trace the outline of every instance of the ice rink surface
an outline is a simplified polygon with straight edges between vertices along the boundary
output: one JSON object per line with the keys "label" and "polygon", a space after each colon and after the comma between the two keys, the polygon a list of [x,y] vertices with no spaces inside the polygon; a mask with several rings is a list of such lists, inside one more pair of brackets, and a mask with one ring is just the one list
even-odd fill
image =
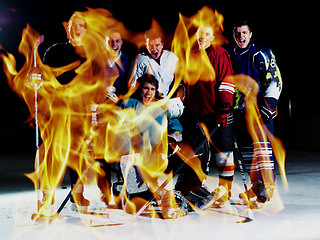
{"label": "ice rink surface", "polygon": [[[82,214],[72,210],[72,204],[69,202],[54,222],[49,224],[35,223],[31,220],[31,216],[36,210],[36,194],[32,187],[31,181],[24,177],[23,173],[32,171],[34,161],[28,156],[21,156],[17,157],[1,156],[2,166],[0,172],[1,183],[0,198],[0,239],[56,239],[60,240],[67,239],[162,239],[281,239],[320,239],[320,154],[289,150],[286,159],[286,171],[289,187],[286,191],[281,178],[277,170],[276,190],[272,200],[262,209],[254,210],[254,220],[247,223],[238,223],[246,219],[248,213],[245,207],[238,205],[238,193],[244,189],[240,173],[237,170],[232,192],[232,204],[221,209],[211,208],[199,213],[193,212],[186,216],[176,219],[168,220],[154,219],[146,217],[140,217],[124,224],[118,224],[110,220],[108,216],[111,211],[121,215],[124,211],[107,209],[100,199],[99,191],[95,185],[86,186],[85,195],[91,202],[89,213],[100,213],[100,215]],[[70,190],[68,184],[64,184],[61,188],[56,191],[56,205],[59,206]],[[212,190],[217,186],[215,181],[208,181],[207,186]],[[211,175],[216,176],[216,170],[212,168]]]}

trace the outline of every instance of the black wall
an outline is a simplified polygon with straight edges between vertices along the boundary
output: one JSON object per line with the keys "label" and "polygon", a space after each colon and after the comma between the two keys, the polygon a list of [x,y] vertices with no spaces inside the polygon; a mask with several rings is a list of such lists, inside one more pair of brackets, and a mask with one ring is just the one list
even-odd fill
{"label": "black wall", "polygon": [[[254,42],[271,47],[274,52],[285,84],[279,104],[279,116],[276,123],[276,134],[283,140],[286,147],[313,150],[320,150],[320,142],[318,137],[320,133],[320,113],[317,102],[318,96],[318,66],[316,57],[319,52],[316,41],[318,33],[316,7],[306,3],[292,4],[270,1],[259,2],[255,1],[206,1],[202,0],[192,1],[145,1],[93,0],[72,1],[60,0],[51,1],[35,0],[5,0],[0,5],[0,44],[7,50],[15,55],[18,61],[18,66],[22,65],[24,60],[17,52],[22,30],[28,23],[41,34],[45,34],[45,41],[42,46],[42,50],[58,41],[62,41],[67,38],[61,22],[68,20],[74,11],[83,10],[87,7],[103,7],[112,12],[117,19],[125,23],[126,27],[130,29],[143,32],[150,27],[152,17],[156,19],[168,34],[173,34],[177,24],[179,11],[186,16],[191,16],[205,5],[218,10],[225,18],[224,25],[225,35],[229,40],[228,48],[233,46],[232,31],[232,25],[238,18],[247,19],[254,24],[253,30]],[[17,97],[8,87],[4,75],[0,72],[0,151],[35,151],[34,129],[30,128],[26,121],[28,117],[28,110],[22,100]],[[289,102],[291,102],[291,112],[289,108]]]}

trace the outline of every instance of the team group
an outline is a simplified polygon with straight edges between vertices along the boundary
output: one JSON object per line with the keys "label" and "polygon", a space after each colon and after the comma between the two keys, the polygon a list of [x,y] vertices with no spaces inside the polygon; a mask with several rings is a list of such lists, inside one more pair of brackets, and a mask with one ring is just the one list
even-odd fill
{"label": "team group", "polygon": [[[233,35],[236,46],[228,52],[224,48],[214,45],[215,28],[209,24],[199,24],[196,28],[196,41],[187,61],[197,67],[188,72],[188,77],[182,76],[182,81],[176,84],[182,59],[178,58],[173,52],[164,49],[164,37],[162,31],[151,29],[145,33],[145,48],[134,58],[122,52],[123,40],[121,30],[110,29],[105,38],[106,59],[104,73],[106,79],[102,102],[113,104],[121,109],[134,109],[137,115],[141,114],[142,120],[138,123],[139,133],[134,135],[115,132],[115,143],[111,150],[122,156],[130,154],[134,148],[135,152],[147,152],[143,157],[149,159],[145,161],[149,167],[151,160],[159,164],[164,158],[154,157],[153,152],[158,150],[163,140],[163,124],[169,144],[174,150],[169,147],[171,155],[167,171],[177,169],[183,162],[187,162],[178,174],[176,185],[162,189],[162,201],[158,199],[155,204],[168,209],[168,195],[172,194],[180,205],[178,199],[186,198],[190,203],[198,206],[214,195],[219,196],[213,203],[213,207],[223,207],[231,196],[231,192],[234,175],[234,143],[237,142],[245,169],[249,172],[252,187],[238,196],[247,201],[254,200],[262,205],[272,198],[275,182],[273,151],[271,145],[272,137],[253,139],[247,127],[246,110],[246,95],[235,87],[232,76],[242,74],[249,76],[258,86],[257,102],[262,124],[273,134],[273,120],[277,114],[277,106],[282,88],[282,79],[273,53],[271,49],[255,45],[252,41],[253,33],[249,22],[242,21],[234,24]],[[81,64],[87,60],[81,50],[89,22],[77,12],[69,20],[68,42],[55,44],[44,53],[43,62],[51,67],[61,67],[80,60]],[[135,166],[132,174],[134,185],[126,184],[129,200],[137,196],[148,199],[153,190],[161,186],[158,179]],[[119,201],[110,201],[116,198],[116,189],[111,190],[111,165],[106,163],[103,169],[106,175],[98,177],[98,185],[102,194],[101,199],[110,207],[122,207]],[[218,186],[212,193],[203,185],[204,179],[193,166],[194,159],[199,160],[200,170],[209,175],[209,161],[213,160],[218,172]],[[90,206],[90,201],[83,196],[84,184],[78,184],[73,192],[73,199],[77,206]],[[77,74],[75,68],[57,77],[61,84],[69,84]],[[206,136],[203,124],[209,132],[219,126],[210,139],[211,147],[208,141],[202,144]],[[76,171],[70,169],[71,182],[74,186],[79,176]],[[158,100],[164,99],[170,94],[171,99],[162,107],[157,104]],[[43,189],[43,201],[48,199],[47,195],[52,195],[51,190]],[[194,150],[194,154],[191,158],[183,159],[188,153],[189,148]],[[119,175],[124,172],[120,165],[117,169]],[[131,90],[133,94],[124,99]],[[123,174],[119,178],[123,182]],[[193,76],[197,76],[194,82]]]}

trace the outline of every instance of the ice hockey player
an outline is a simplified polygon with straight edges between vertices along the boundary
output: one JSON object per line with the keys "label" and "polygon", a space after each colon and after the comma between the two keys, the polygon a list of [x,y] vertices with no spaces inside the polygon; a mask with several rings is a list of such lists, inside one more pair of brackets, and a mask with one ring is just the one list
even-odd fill
{"label": "ice hockey player", "polygon": [[[82,12],[75,12],[71,17],[66,28],[68,36],[68,40],[62,43],[55,44],[48,48],[44,55],[43,62],[51,67],[59,82],[62,88],[71,88],[84,81],[88,86],[96,84],[97,88],[90,88],[86,91],[79,91],[82,97],[76,100],[71,95],[67,107],[72,106],[80,112],[86,112],[82,116],[89,114],[90,103],[102,103],[105,99],[105,94],[100,94],[105,92],[105,88],[101,81],[104,68],[102,62],[92,58],[87,58],[89,42],[90,36],[94,30],[88,26],[86,14]],[[80,169],[84,159],[75,154],[70,154],[68,158],[68,164],[71,182],[71,187],[74,188],[71,201],[73,201],[79,211],[86,211],[88,206],[90,205],[90,201],[84,197],[84,186],[83,182],[77,185],[76,184],[79,175],[76,170]],[[83,126],[87,123],[87,117],[79,117],[73,111],[69,118],[70,123],[71,141],[71,149],[77,152],[81,142],[80,139],[88,138],[88,133]],[[67,66],[64,71],[59,70],[57,73],[55,69]],[[103,49],[103,45],[101,45],[101,50]],[[103,38],[98,41],[103,41]]]}
{"label": "ice hockey player", "polygon": [[[65,66],[74,62],[79,61],[79,65],[85,62],[86,59],[83,53],[83,44],[82,40],[85,35],[87,31],[87,25],[85,19],[76,11],[71,17],[68,23],[67,33],[68,35],[68,41],[61,43],[57,43],[48,48],[45,53],[43,58],[43,62],[53,68]],[[81,182],[74,191],[71,201],[76,203],[80,211],[84,211],[90,205],[90,201],[83,197],[84,186]],[[71,70],[64,73],[57,77],[58,81],[62,84],[67,84],[73,80],[77,75],[75,71],[77,66]],[[69,172],[71,181],[71,185],[72,189],[78,178],[78,175],[76,171],[69,167]],[[45,193],[44,196],[45,199]]]}
{"label": "ice hockey player", "polygon": [[[164,36],[161,29],[151,29],[145,33],[146,51],[144,51],[137,56],[135,67],[134,66],[132,85],[134,86],[138,78],[145,74],[152,74],[158,82],[159,88],[156,98],[159,99],[166,97],[170,90],[170,88],[174,82],[176,67],[178,60],[177,56],[173,52],[164,49]],[[167,112],[168,122],[168,136],[172,138],[177,142],[180,142],[182,139],[182,132],[183,130],[178,118],[182,115],[184,107],[182,102],[180,98],[176,98],[175,104],[167,104],[166,108]],[[174,113],[178,111],[178,114]]]}
{"label": "ice hockey player", "polygon": [[[277,114],[277,107],[278,101],[282,88],[282,81],[279,69],[277,65],[275,57],[271,49],[255,45],[251,40],[253,33],[251,27],[247,21],[242,21],[234,25],[233,31],[233,35],[236,45],[234,49],[230,51],[230,56],[235,74],[244,74],[249,76],[257,82],[259,87],[259,92],[257,97],[257,101],[259,109],[263,122],[269,131],[273,134],[273,120]],[[263,203],[268,202],[272,197],[275,184],[274,165],[272,148],[270,142],[272,139],[262,142],[253,142],[247,130],[245,116],[245,107],[244,96],[240,91],[235,90],[234,117],[234,130],[238,145],[245,162],[246,169],[250,170],[250,177],[253,187],[246,192],[240,194],[240,197],[247,200],[255,197],[258,202]]]}
{"label": "ice hockey player", "polygon": [[[198,61],[199,66],[204,66],[202,54],[206,54],[210,62],[209,67],[197,75],[200,77],[195,84],[187,84],[185,121],[184,126],[186,139],[191,145],[195,149],[201,140],[206,139],[198,123],[202,122],[206,125],[210,132],[218,123],[221,126],[211,139],[215,146],[213,158],[216,162],[218,170],[219,180],[218,186],[215,191],[217,193],[223,189],[226,192],[221,197],[215,201],[214,206],[221,207],[227,202],[231,194],[231,189],[234,173],[234,164],[232,146],[232,110],[234,87],[233,83],[226,80],[226,77],[233,74],[231,62],[227,51],[221,47],[212,45],[215,35],[214,29],[210,24],[199,26],[196,34],[197,40],[197,47],[191,55],[194,61]],[[178,180],[175,188],[179,190],[192,202],[197,202],[197,196],[208,197],[209,193],[207,189],[203,187],[201,182],[196,175],[193,170],[187,168],[183,175]],[[198,154],[201,161],[203,171],[208,175],[208,167],[210,159],[210,154],[208,155],[208,149],[203,148],[203,152]]]}
{"label": "ice hockey player", "polygon": [[[136,197],[148,200],[152,197],[153,192],[157,190],[162,183],[162,178],[167,165],[167,159],[166,155],[167,151],[167,129],[165,113],[163,109],[158,104],[154,102],[156,93],[158,88],[158,82],[153,75],[145,74],[137,79],[137,89],[134,95],[128,99],[121,102],[120,106],[125,114],[122,120],[122,133],[115,133],[116,151],[122,154],[120,165],[123,176],[129,201],[124,204],[124,208],[128,213],[133,213],[138,209],[140,204]],[[159,207],[163,218],[174,218],[187,214],[183,210],[187,210],[187,202],[181,194],[173,190],[173,183],[169,183],[159,194],[155,195],[155,201],[152,205]],[[128,161],[132,157],[136,158],[133,162],[133,167],[129,167]],[[184,207],[182,210],[176,202],[183,201]],[[137,126],[129,128],[133,125]]]}

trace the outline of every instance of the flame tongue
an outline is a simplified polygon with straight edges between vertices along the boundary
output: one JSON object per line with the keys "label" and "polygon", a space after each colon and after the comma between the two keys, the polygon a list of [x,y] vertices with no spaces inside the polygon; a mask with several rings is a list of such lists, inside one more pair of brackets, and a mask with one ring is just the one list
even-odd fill
{"label": "flame tongue", "polygon": [[[41,163],[40,162],[39,171],[27,175],[32,179],[35,184],[36,188],[50,190],[54,190],[61,183],[67,166],[77,171],[80,176],[94,158],[87,151],[89,147],[87,139],[90,135],[92,128],[90,124],[91,113],[89,109],[90,104],[102,102],[104,98],[105,83],[101,80],[102,67],[105,60],[103,47],[104,39],[101,25],[95,25],[97,29],[89,28],[86,36],[84,48],[87,57],[87,61],[77,69],[77,76],[67,85],[61,85],[57,80],[55,74],[58,75],[75,67],[79,63],[74,63],[60,68],[52,69],[48,66],[42,64],[36,49],[43,39],[28,25],[23,31],[22,40],[19,47],[19,51],[25,56],[26,62],[18,74],[14,58],[10,53],[8,56],[2,55],[4,62],[4,68],[11,88],[20,96],[24,99],[33,117],[36,111],[38,114],[38,122],[43,142],[38,151]],[[100,17],[94,21],[101,22],[108,22],[106,12],[95,11],[85,13],[89,23],[95,20],[90,18],[96,13],[101,13],[94,15]],[[93,170],[100,174],[102,172],[98,166],[92,166]],[[41,73],[42,79],[34,78]],[[40,177],[40,186],[38,186],[38,180]],[[34,97],[36,92],[37,98]]]}
{"label": "flame tongue", "polygon": [[[36,189],[41,189],[50,192],[50,196],[43,199],[48,204],[43,204],[41,208],[47,208],[54,200],[54,190],[61,184],[67,165],[81,176],[95,158],[103,158],[108,162],[120,161],[123,151],[119,137],[123,135],[129,139],[130,147],[126,149],[127,153],[132,154],[139,150],[141,158],[135,163],[141,175],[152,192],[159,187],[157,178],[164,173],[167,165],[167,154],[166,121],[161,125],[155,121],[153,111],[161,108],[156,104],[144,111],[137,112],[133,109],[120,109],[113,104],[105,103],[106,87],[112,85],[115,78],[105,79],[104,68],[106,62],[105,35],[108,29],[117,26],[123,36],[130,35],[106,10],[98,9],[88,9],[88,11],[78,14],[85,19],[88,27],[84,37],[82,49],[87,61],[79,66],[77,62],[58,68],[52,68],[42,64],[37,51],[34,58],[34,46],[38,45],[39,35],[29,25],[24,29],[19,51],[25,56],[26,61],[22,69],[17,73],[15,59],[11,54],[1,56],[4,60],[7,77],[11,88],[24,99],[32,116],[37,112],[39,126],[43,143],[38,149],[40,165],[34,167],[39,170],[27,175],[34,182]],[[61,85],[55,77],[77,66],[76,76],[69,84]],[[90,168],[95,174],[88,174],[81,180],[88,183],[97,181],[95,175],[103,176],[104,174],[99,165],[95,164]],[[152,129],[154,134],[150,135],[157,143],[153,146],[148,131]],[[31,76],[37,76],[42,75],[42,79],[36,79]],[[110,194],[110,190],[108,191],[102,193]],[[139,37],[132,40],[139,41]],[[35,58],[37,68],[34,67]],[[35,92],[37,96],[35,105]],[[91,107],[98,104],[98,107]]]}
{"label": "flame tongue", "polygon": [[[89,166],[94,174],[89,174],[81,180],[88,183],[95,182],[97,175],[101,177],[105,174],[98,164],[91,164],[97,158],[102,158],[108,163],[119,162],[122,156],[139,154],[139,158],[135,160],[134,164],[148,188],[155,193],[163,180],[173,176],[164,174],[167,167],[167,123],[165,119],[161,124],[155,120],[159,115],[154,115],[166,102],[168,98],[141,109],[130,108],[124,109],[104,101],[106,96],[106,86],[112,86],[116,77],[105,78],[104,69],[106,61],[105,36],[107,30],[116,27],[124,38],[129,39],[138,46],[142,40],[141,36],[133,37],[130,32],[126,30],[122,24],[115,20],[109,11],[101,9],[89,9],[85,12],[78,14],[86,20],[87,28],[82,47],[86,60],[83,64],[76,62],[57,68],[52,68],[42,63],[39,56],[34,47],[40,44],[41,38],[29,25],[24,29],[19,49],[26,59],[25,63],[21,70],[17,71],[14,56],[9,53],[0,55],[4,62],[4,69],[10,86],[26,103],[33,118],[38,112],[38,122],[43,143],[38,150],[40,165],[35,167],[38,171],[27,175],[38,189],[50,191],[48,201],[50,205],[53,200],[54,191],[59,185],[63,179],[67,166],[74,169],[81,177]],[[192,86],[200,80],[205,81],[212,81],[216,74],[205,51],[194,48],[196,42],[195,27],[210,25],[214,30],[216,36],[213,45],[220,45],[226,41],[221,32],[223,19],[222,15],[205,7],[200,12],[189,19],[179,14],[179,23],[175,32],[172,44],[172,50],[179,59],[174,86],[167,98],[171,96],[183,80]],[[248,115],[248,123],[253,139],[262,139],[266,137],[262,128],[255,101],[257,90],[252,79],[245,76],[235,76],[234,80],[239,90],[245,94],[250,111]],[[194,169],[200,180],[206,179],[207,175],[202,171],[201,162],[195,155],[194,150],[188,145],[181,145],[182,149],[178,154]],[[285,180],[283,149],[278,141],[273,141],[273,148],[280,166],[282,175]],[[75,68],[77,75],[69,84],[61,85],[56,78],[61,74]],[[170,203],[170,208],[176,208],[175,197],[171,189],[163,194],[164,201]],[[136,199],[128,204],[129,211],[134,212],[146,201],[142,199]],[[124,186],[121,195],[126,195]],[[127,98],[133,91],[129,91],[128,95],[122,98]],[[208,131],[205,131],[208,139],[210,139]],[[65,25],[67,31],[69,26]]]}
{"label": "flame tongue", "polygon": [[[239,91],[245,95],[246,111],[246,115],[247,127],[250,134],[254,143],[256,143],[254,146],[255,149],[264,149],[267,147],[262,144],[269,141],[267,140],[272,138],[271,144],[276,161],[277,160],[284,187],[288,190],[288,183],[286,178],[285,169],[285,149],[283,145],[279,139],[271,134],[268,130],[264,124],[260,115],[257,103],[257,97],[259,88],[257,82],[248,76],[246,75],[236,75],[232,76],[235,86]],[[267,171],[261,170],[262,176],[265,183],[274,183],[273,175],[272,171]],[[271,159],[264,159],[265,164],[271,164]]]}

